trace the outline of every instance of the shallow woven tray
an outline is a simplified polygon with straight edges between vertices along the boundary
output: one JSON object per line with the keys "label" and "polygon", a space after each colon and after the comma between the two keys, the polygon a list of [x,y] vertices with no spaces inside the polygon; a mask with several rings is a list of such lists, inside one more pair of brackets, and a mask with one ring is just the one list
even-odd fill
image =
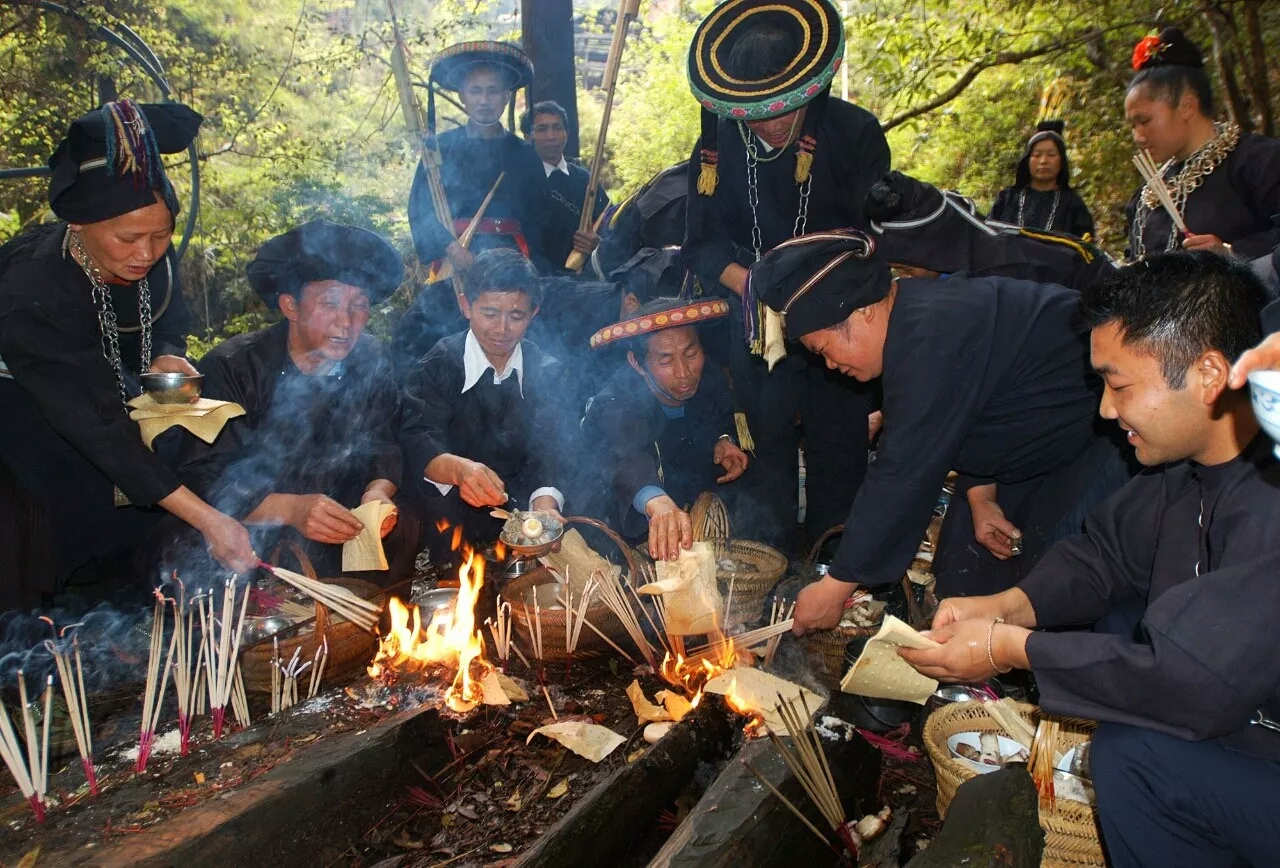
{"label": "shallow woven tray", "polygon": [[[947,705],[934,712],[925,724],[922,739],[934,767],[937,784],[936,806],[939,816],[944,817],[959,785],[977,775],[952,756],[946,739],[959,732],[1003,732],[1002,727],[990,716],[981,700]],[[1096,808],[1069,799],[1057,799],[1051,809],[1040,808],[1040,823],[1046,837],[1042,868],[1058,868],[1062,866],[1105,866],[1097,824]],[[1076,719],[1063,719],[1054,748],[1058,754],[1092,738],[1093,722]],[[1036,705],[1018,704],[1018,712],[1035,727],[1042,713]]]}

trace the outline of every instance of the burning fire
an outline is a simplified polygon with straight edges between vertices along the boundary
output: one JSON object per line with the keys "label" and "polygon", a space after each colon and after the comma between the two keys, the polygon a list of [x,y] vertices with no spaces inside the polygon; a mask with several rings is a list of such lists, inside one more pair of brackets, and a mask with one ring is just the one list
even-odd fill
{"label": "burning fire", "polygon": [[387,604],[392,626],[386,637],[381,640],[378,653],[368,669],[370,677],[379,678],[391,672],[431,667],[456,668],[456,674],[445,698],[446,705],[455,712],[466,713],[480,703],[484,694],[480,683],[493,666],[484,658],[484,642],[476,626],[474,610],[484,578],[484,560],[472,550],[466,549],[466,560],[459,573],[460,586],[456,602],[451,611],[437,612],[424,632],[419,609],[415,606],[411,610],[395,597]]}

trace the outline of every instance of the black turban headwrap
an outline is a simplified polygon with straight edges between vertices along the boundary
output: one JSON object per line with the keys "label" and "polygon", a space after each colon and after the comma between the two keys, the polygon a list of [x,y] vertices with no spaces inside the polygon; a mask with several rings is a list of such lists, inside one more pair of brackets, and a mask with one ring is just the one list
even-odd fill
{"label": "black turban headwrap", "polygon": [[71,223],[88,224],[108,220],[156,203],[157,192],[175,218],[180,209],[175,191],[166,176],[160,155],[179,153],[192,145],[204,117],[181,103],[139,104],[127,99],[106,104],[71,123],[67,134],[48,161],[52,174],[49,190],[50,208],[61,219]]}
{"label": "black turban headwrap", "polygon": [[275,307],[281,294],[298,296],[305,285],[314,282],[333,280],[363,289],[367,292],[371,303],[378,304],[398,288],[404,276],[403,260],[397,250],[381,236],[366,229],[316,219],[265,242],[247,268],[247,275],[252,288],[268,306]]}

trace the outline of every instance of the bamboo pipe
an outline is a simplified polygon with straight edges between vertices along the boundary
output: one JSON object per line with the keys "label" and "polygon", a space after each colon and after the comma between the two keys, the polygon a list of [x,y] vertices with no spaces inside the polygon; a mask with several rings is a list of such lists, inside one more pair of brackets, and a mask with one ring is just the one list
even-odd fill
{"label": "bamboo pipe", "polygon": [[[606,88],[606,97],[593,155],[589,179],[580,216],[579,231],[586,232],[592,228],[595,196],[598,189],[604,154],[604,148],[614,100],[617,79],[629,24],[638,17],[640,0],[620,0],[610,53],[603,81]],[[566,260],[565,267],[573,272],[580,272],[585,264],[587,256],[574,249]]]}

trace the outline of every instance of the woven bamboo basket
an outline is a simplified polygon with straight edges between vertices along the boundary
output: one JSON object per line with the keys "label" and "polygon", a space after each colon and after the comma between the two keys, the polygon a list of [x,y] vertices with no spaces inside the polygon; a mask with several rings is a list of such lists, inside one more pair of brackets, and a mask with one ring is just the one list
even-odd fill
{"label": "woven bamboo basket", "polygon": [[726,540],[730,537],[732,529],[728,512],[722,500],[714,492],[707,491],[701,493],[695,500],[690,510],[694,540]]}
{"label": "woven bamboo basket", "polygon": [[[304,623],[300,628],[279,639],[279,655],[286,664],[299,648],[301,661],[313,661],[318,646],[327,638],[329,647],[322,685],[345,681],[371,663],[378,644],[378,638],[342,618],[317,601],[315,605],[314,622],[309,630]],[[242,650],[240,664],[246,692],[269,694],[272,686],[271,663],[276,648],[270,638]],[[382,591],[373,584],[355,579],[335,578],[322,580],[327,583],[344,587],[364,598],[379,604],[384,603]],[[308,556],[295,542],[284,545],[298,563],[302,573],[312,579],[317,579],[316,571]],[[268,561],[273,565],[279,565],[281,548],[277,548]]]}
{"label": "woven bamboo basket", "polygon": [[[554,573],[542,566],[506,583],[501,596],[512,606],[512,622],[522,650],[533,664],[535,611],[532,603],[526,603],[537,586],[558,583]],[[542,644],[542,661],[547,662],[564,662],[568,657],[565,645],[567,613],[564,609],[542,608],[538,614]],[[586,611],[586,620],[618,646],[631,652],[633,644],[621,622],[603,602],[593,601]],[[608,526],[594,519],[574,516],[565,518],[566,527],[572,523],[587,524],[606,534],[622,552],[627,564],[620,579],[634,584],[640,571],[630,547]],[[588,659],[615,652],[602,638],[584,624],[573,655],[578,659]],[[637,649],[635,659],[644,662]]]}
{"label": "woven bamboo basket", "polygon": [[[959,732],[1003,732],[1001,726],[989,714],[981,701],[945,705],[931,715],[925,725],[922,738],[934,767],[937,784],[937,811],[943,818],[960,784],[977,774],[954,758],[947,745],[947,739]],[[1055,800],[1053,808],[1040,808],[1040,823],[1046,837],[1042,868],[1078,868],[1082,866],[1105,866],[1097,824],[1096,809],[1080,802],[1060,798]],[[1058,754],[1092,738],[1093,722],[1076,719],[1063,719],[1054,748]],[[1036,705],[1018,704],[1018,712],[1033,725],[1038,724],[1042,712]]]}
{"label": "woven bamboo basket", "polygon": [[[717,581],[721,595],[727,598],[732,588],[727,619],[728,625],[753,623],[763,618],[765,598],[786,572],[787,560],[779,551],[761,543],[744,540],[720,540],[715,542],[715,555],[717,562]],[[725,560],[730,560],[745,568],[725,569],[719,563]]]}

